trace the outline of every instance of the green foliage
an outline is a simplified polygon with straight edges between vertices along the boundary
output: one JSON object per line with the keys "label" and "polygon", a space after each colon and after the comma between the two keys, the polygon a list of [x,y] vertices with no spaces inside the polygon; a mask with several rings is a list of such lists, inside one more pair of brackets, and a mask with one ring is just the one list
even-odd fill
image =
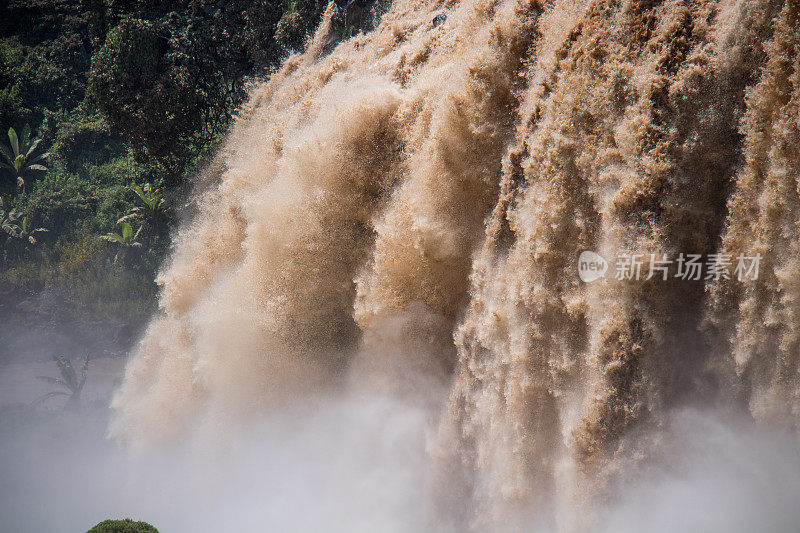
{"label": "green foliage", "polygon": [[4,202],[0,201],[0,243],[2,247],[0,251],[6,260],[23,255],[28,249],[28,248],[37,244],[36,235],[42,233],[49,231],[44,228],[34,228],[29,216],[24,215],[15,209],[6,210]]}
{"label": "green foliage", "polygon": [[137,212],[144,212],[145,215],[151,218],[157,216],[164,208],[164,203],[163,192],[159,187],[154,187],[149,183],[147,183],[143,186],[135,186],[131,188],[142,202],[142,207],[136,207]]}
{"label": "green foliage", "polygon": [[75,234],[87,231],[99,233],[114,225],[120,216],[132,207],[125,197],[126,161],[114,161],[102,166],[89,168],[85,175],[91,179],[59,169],[49,173],[44,178],[25,199],[25,207],[29,216],[38,221],[40,225],[51,229],[53,238],[57,243]]}
{"label": "green foliage", "polygon": [[136,241],[141,231],[141,226],[134,234],[131,224],[127,222],[122,222],[121,225],[122,229],[121,234],[113,233],[109,233],[100,237],[103,239],[118,244],[123,247],[140,247],[142,244]]}
{"label": "green foliage", "polygon": [[115,265],[121,257],[128,256],[132,248],[140,248],[142,244],[138,239],[143,227],[141,225],[135,232],[129,222],[125,221],[120,223],[121,229],[121,233],[110,232],[100,238],[114,244],[119,248],[114,260]]}
{"label": "green foliage", "polygon": [[34,228],[30,221],[30,219],[27,215],[22,218],[22,222],[16,235],[15,236],[33,245],[37,244],[37,241],[35,237],[36,234],[41,233],[48,232],[49,230],[45,228]]}
{"label": "green foliage", "polygon": [[23,216],[21,222],[19,219],[21,215],[14,209],[7,213],[0,211],[0,220],[2,220],[2,230],[6,233],[9,238],[15,238],[20,239],[34,245],[37,243],[35,236],[38,233],[49,231],[44,228],[33,228],[29,220],[29,216]]}
{"label": "green foliage", "polygon": [[84,98],[91,47],[87,38],[89,17],[83,2],[56,0],[6,0],[0,3],[0,124],[20,129],[26,122],[36,127],[47,141],[54,130],[53,115],[75,109]]}
{"label": "green foliage", "polygon": [[198,90],[187,67],[174,52],[167,37],[169,30],[163,24],[137,19],[126,19],[109,33],[102,47],[93,59],[89,77],[89,97],[102,111],[111,125],[140,155],[154,158],[174,177],[181,171],[198,133],[203,128],[202,115],[203,104],[202,95]]}
{"label": "green foliage", "polygon": [[0,229],[5,235],[5,239],[12,237],[16,237],[20,230],[19,219],[21,215],[19,212],[14,209],[6,211],[4,203],[0,201]]}
{"label": "green foliage", "polygon": [[154,220],[164,216],[166,211],[165,202],[163,191],[160,187],[154,187],[151,183],[147,183],[142,186],[136,185],[130,188],[136,195],[141,204],[133,208],[126,218],[134,217]]}
{"label": "green foliage", "polygon": [[51,150],[55,156],[68,172],[78,172],[90,165],[100,165],[126,154],[127,149],[121,139],[111,133],[105,120],[101,115],[85,116],[81,114],[73,117],[61,124],[57,132],[54,144]]}
{"label": "green foliage", "polygon": [[119,219],[118,223],[136,220],[142,223],[142,229],[146,224],[151,240],[151,246],[165,246],[168,235],[170,212],[165,199],[163,188],[156,186],[149,183],[142,185],[134,185],[128,189],[134,193],[136,205],[123,217]]}
{"label": "green foliage", "polygon": [[158,531],[150,524],[143,522],[135,522],[130,519],[125,519],[123,520],[107,520],[98,524],[88,531],[87,533],[158,533]]}
{"label": "green foliage", "polygon": [[41,138],[31,139],[31,127],[27,124],[23,127],[21,138],[12,127],[8,130],[9,148],[0,144],[0,167],[8,172],[16,185],[24,190],[26,186],[25,176],[32,171],[47,171],[48,169],[39,163],[51,155],[47,153],[36,153],[38,146],[41,142]]}
{"label": "green foliage", "polygon": [[43,52],[34,48],[21,46],[15,43],[0,43],[0,120],[0,124],[9,125],[20,128],[27,123],[41,124],[49,112],[62,108],[64,100],[70,100],[63,93],[66,82],[57,65],[47,60]]}
{"label": "green foliage", "polygon": [[66,390],[50,391],[33,402],[37,405],[51,398],[58,396],[68,396],[67,406],[77,406],[80,401],[80,396],[86,381],[90,359],[88,355],[85,358],[79,374],[74,368],[70,359],[62,355],[53,357],[56,363],[59,371],[60,378],[54,378],[47,376],[37,376],[37,379],[41,380],[53,385],[56,385]]}
{"label": "green foliage", "polygon": [[232,0],[181,0],[169,4],[129,0],[113,2],[114,15],[104,18],[108,26],[115,17],[119,19],[108,33],[102,46],[94,55],[88,81],[88,95],[106,117],[111,128],[134,147],[139,155],[156,161],[167,171],[166,182],[174,182],[179,174],[188,170],[222,135],[244,97],[247,78],[264,72],[277,63],[287,50],[298,48],[318,22],[326,3],[322,0]]}
{"label": "green foliage", "polygon": [[22,96],[22,84],[19,80],[22,69],[20,63],[24,63],[18,50],[0,42],[0,124],[8,124],[15,120],[27,123],[34,118],[34,112],[25,105]]}
{"label": "green foliage", "polygon": [[[100,331],[121,346],[130,341],[149,313],[155,311],[157,289],[154,278],[168,248],[176,202],[185,192],[186,178],[212,153],[244,97],[249,78],[263,76],[313,31],[326,4],[323,0],[177,0],[168,3],[151,0],[8,0],[0,3],[0,128],[13,128],[19,155],[9,141],[0,171],[0,215],[0,307],[4,318],[26,327],[35,322],[62,327],[84,338]],[[46,172],[35,170],[37,151],[44,145],[51,147]],[[32,153],[33,142],[24,125],[31,124],[41,140]]]}

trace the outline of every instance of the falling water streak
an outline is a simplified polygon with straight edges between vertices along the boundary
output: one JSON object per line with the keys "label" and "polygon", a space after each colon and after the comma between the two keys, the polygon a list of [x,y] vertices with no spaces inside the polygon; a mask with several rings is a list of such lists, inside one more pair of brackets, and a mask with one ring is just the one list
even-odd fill
{"label": "falling water streak", "polygon": [[735,277],[714,287],[711,322],[725,334],[727,352],[731,353],[750,409],[757,419],[800,429],[797,422],[800,415],[800,31],[800,3],[787,1],[777,20],[774,38],[765,46],[767,59],[761,79],[747,94],[748,112],[742,124],[742,132],[746,137],[743,150],[747,162],[736,178],[735,189],[729,201],[729,213],[723,240],[723,252],[732,256],[761,254],[763,258],[758,279],[739,282]]}

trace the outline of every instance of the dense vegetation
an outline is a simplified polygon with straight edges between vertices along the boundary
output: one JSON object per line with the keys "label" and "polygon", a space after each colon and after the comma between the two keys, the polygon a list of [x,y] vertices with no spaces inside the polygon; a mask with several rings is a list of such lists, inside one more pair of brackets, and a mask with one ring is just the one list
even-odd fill
{"label": "dense vegetation", "polygon": [[[0,3],[0,137],[5,165],[0,171],[0,321],[0,360],[16,354],[20,332],[45,329],[60,332],[54,339],[61,351],[69,351],[69,339],[97,350],[124,350],[155,306],[155,274],[168,248],[169,237],[188,179],[208,158],[242,102],[249,79],[266,75],[289,51],[301,45],[316,24],[326,3],[321,0],[179,0],[170,3],[151,0],[11,0]],[[13,151],[16,137],[22,160]]]}

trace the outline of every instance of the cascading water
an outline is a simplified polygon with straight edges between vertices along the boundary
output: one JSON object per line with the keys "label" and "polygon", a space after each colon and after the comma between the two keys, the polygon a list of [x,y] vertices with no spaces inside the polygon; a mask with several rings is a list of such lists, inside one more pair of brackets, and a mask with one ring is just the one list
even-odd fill
{"label": "cascading water", "polygon": [[[177,235],[174,255],[161,276],[161,308],[131,361],[116,399],[112,435],[139,448],[174,439],[199,426],[245,420],[325,389],[377,388],[424,406],[437,433],[432,446],[431,528],[486,531],[522,530],[535,519],[549,528],[549,511],[563,504],[588,511],[615,494],[633,473],[658,461],[675,410],[696,406],[751,414],[759,422],[797,429],[800,412],[800,3],[795,0],[636,0],[604,1],[472,0],[461,2],[395,0],[372,29],[327,50],[332,27],[325,21],[304,54],[291,56],[269,81],[257,86],[197,193],[197,216]],[[665,277],[580,281],[577,258],[587,249],[608,257],[641,253],[646,274],[652,257],[717,254],[762,256],[758,278],[680,279],[673,263]],[[579,516],[551,527],[591,528],[591,511]]]}

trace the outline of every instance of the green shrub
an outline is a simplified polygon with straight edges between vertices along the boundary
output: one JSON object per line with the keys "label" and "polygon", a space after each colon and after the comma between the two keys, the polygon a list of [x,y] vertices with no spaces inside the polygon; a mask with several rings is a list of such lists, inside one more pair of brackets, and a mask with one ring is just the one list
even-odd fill
{"label": "green shrub", "polygon": [[125,519],[123,520],[107,520],[98,524],[88,531],[87,533],[158,533],[158,531],[150,524],[143,522],[135,522],[130,519]]}
{"label": "green shrub", "polygon": [[[0,124],[5,129],[12,127],[19,130],[27,123],[39,130],[43,120],[51,113],[74,109],[83,98],[85,69],[84,64],[87,60],[82,45],[68,46],[76,51],[76,55],[64,54],[63,43],[53,42],[38,46],[25,46],[13,41],[0,41]],[[52,139],[45,135],[47,142]]]}
{"label": "green shrub", "polygon": [[76,172],[88,165],[99,165],[125,154],[127,150],[123,142],[109,131],[108,126],[102,116],[87,117],[80,115],[73,119],[61,124],[56,135],[55,142],[51,150],[56,160],[63,164],[65,169],[70,172]]}

